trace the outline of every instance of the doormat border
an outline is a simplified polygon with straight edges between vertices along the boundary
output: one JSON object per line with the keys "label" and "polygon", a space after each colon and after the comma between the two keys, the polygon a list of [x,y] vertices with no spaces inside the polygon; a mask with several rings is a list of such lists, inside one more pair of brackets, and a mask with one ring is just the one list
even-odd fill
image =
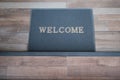
{"label": "doormat border", "polygon": [[0,56],[120,56],[120,52],[0,52]]}

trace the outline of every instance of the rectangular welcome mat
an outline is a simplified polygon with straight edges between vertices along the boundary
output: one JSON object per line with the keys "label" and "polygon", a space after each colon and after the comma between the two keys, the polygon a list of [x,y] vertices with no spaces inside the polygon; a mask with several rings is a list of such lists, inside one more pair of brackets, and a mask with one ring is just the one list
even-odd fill
{"label": "rectangular welcome mat", "polygon": [[58,52],[60,51],[64,52],[68,51],[87,52],[91,52],[95,51],[95,45],[94,34],[93,17],[92,10],[90,9],[34,9],[32,10],[31,19],[30,35],[29,38],[29,45],[28,47],[29,51],[47,51],[47,52],[51,51]]}

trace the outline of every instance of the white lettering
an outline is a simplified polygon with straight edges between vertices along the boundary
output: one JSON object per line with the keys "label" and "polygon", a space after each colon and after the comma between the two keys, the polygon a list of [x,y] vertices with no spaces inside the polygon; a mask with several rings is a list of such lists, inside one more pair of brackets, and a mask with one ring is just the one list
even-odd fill
{"label": "white lettering", "polygon": [[60,27],[59,30],[60,33],[64,33],[64,27]]}
{"label": "white lettering", "polygon": [[84,33],[84,27],[80,26],[82,27],[58,27],[60,28],[52,27],[39,27],[40,34],[41,33]]}
{"label": "white lettering", "polygon": [[40,34],[41,33],[45,33],[46,31],[46,27],[39,27]]}
{"label": "white lettering", "polygon": [[48,27],[47,32],[48,33],[52,33],[52,27]]}

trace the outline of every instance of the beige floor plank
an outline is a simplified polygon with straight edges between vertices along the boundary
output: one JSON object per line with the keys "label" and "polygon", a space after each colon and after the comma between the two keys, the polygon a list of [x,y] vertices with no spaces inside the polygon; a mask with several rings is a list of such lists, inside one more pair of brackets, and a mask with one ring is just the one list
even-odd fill
{"label": "beige floor plank", "polygon": [[8,44],[4,43],[3,45],[1,42],[0,47],[0,51],[27,51],[27,48],[28,44]]}
{"label": "beige floor plank", "polygon": [[67,72],[67,68],[65,67],[36,67],[38,66],[34,67],[24,66],[21,66],[17,67],[8,67],[7,70],[7,77],[11,78],[15,79],[13,78],[19,78],[17,79],[24,78],[26,77],[27,78],[31,78],[35,79],[33,78],[38,79],[62,79],[66,78]]}
{"label": "beige floor plank", "polygon": [[19,57],[15,56],[5,56],[7,57],[3,56],[0,56],[0,66],[2,67],[15,66],[21,66],[22,64],[22,57],[20,55]]}
{"label": "beige floor plank", "polygon": [[120,79],[119,75],[120,77],[120,68],[118,67],[110,67],[106,66],[108,67],[104,66],[99,66],[91,65],[87,64],[89,65],[84,66],[86,65],[74,66],[72,66],[68,67],[68,76],[75,77],[80,77],[78,78],[83,77],[106,77],[104,76],[111,77],[119,77]]}
{"label": "beige floor plank", "polygon": [[0,66],[0,79],[6,78],[7,74],[7,67]]}
{"label": "beige floor plank", "polygon": [[34,56],[29,57],[31,56],[24,56],[23,58],[22,65],[25,66],[35,66],[33,67],[37,66],[50,67],[62,67],[66,66],[67,60],[66,62],[66,57],[56,57],[44,56],[32,57]]}
{"label": "beige floor plank", "polygon": [[0,44],[4,44],[2,43],[9,44],[28,44],[28,40],[29,36],[28,38],[29,34],[30,33],[4,33],[6,34],[1,33],[0,36]]}
{"label": "beige floor plank", "polygon": [[96,65],[101,66],[105,66],[108,67],[106,66],[111,67],[119,67],[120,66],[119,62],[120,64],[120,57],[103,57],[105,56],[101,57],[81,57],[77,56],[79,57],[75,57],[71,56],[73,57],[67,57],[67,65],[70,66],[78,66],[85,65],[83,66],[91,65],[95,66],[93,65],[97,66]]}
{"label": "beige floor plank", "polygon": [[120,32],[118,32],[114,31],[116,32],[112,31],[110,32],[96,32],[95,35],[96,40],[95,38],[96,42],[96,51],[120,51]]}
{"label": "beige floor plank", "polygon": [[66,0],[0,0],[0,2],[66,2]]}
{"label": "beige floor plank", "polygon": [[67,3],[68,7],[73,8],[84,8],[82,7],[87,8],[119,8],[120,6],[120,1],[118,0],[101,0],[103,1],[99,0],[91,0],[93,1],[89,0],[68,0]]}

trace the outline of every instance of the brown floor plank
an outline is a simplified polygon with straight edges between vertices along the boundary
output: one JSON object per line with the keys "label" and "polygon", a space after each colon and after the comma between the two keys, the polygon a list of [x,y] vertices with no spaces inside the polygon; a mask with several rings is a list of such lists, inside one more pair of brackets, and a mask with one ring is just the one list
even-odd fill
{"label": "brown floor plank", "polygon": [[77,8],[75,7],[80,8],[84,8],[82,7],[87,8],[119,8],[120,6],[120,1],[118,0],[101,0],[103,1],[99,0],[91,0],[93,1],[89,0],[68,0],[68,4],[67,2],[68,7],[73,8]]}
{"label": "brown floor plank", "polygon": [[66,57],[52,57],[48,56],[50,57],[46,56],[45,56],[31,57],[33,56],[29,57],[31,56],[24,56],[23,58],[22,65],[25,66],[35,66],[33,67],[37,66],[50,67],[63,67],[67,65],[66,62],[67,64]]}
{"label": "brown floor plank", "polygon": [[66,2],[66,0],[0,0],[0,2]]}
{"label": "brown floor plank", "polygon": [[8,57],[2,56],[0,56],[0,67],[15,66],[21,66],[22,64],[22,57],[18,56],[20,57],[15,56],[17,57],[13,57],[7,56]]}
{"label": "brown floor plank", "polygon": [[66,78],[67,72],[67,68],[65,67],[41,67],[35,66],[37,67],[24,66],[14,67],[16,66],[10,67],[10,65],[7,69],[7,77],[12,78],[16,78],[20,79],[21,78],[26,78],[24,77],[28,78],[32,78],[35,79],[33,78],[38,79],[62,79]]}
{"label": "brown floor plank", "polygon": [[2,78],[6,78],[7,74],[7,67],[0,66],[0,80]]}
{"label": "brown floor plank", "polygon": [[26,44],[8,44],[4,43],[3,45],[1,42],[0,47],[0,51],[27,51],[28,47],[27,49],[28,45]]}
{"label": "brown floor plank", "polygon": [[117,31],[113,32],[115,31],[111,31],[109,32],[97,32],[95,33],[96,43],[96,51],[120,51],[120,32],[115,32]]}
{"label": "brown floor plank", "polygon": [[89,65],[84,66],[86,65],[74,66],[72,66],[68,67],[68,76],[75,77],[80,77],[78,78],[83,77],[106,77],[104,76],[111,77],[119,77],[120,75],[120,68],[118,67],[107,67],[109,66],[105,67],[107,66],[101,66],[91,65],[87,64]]}

